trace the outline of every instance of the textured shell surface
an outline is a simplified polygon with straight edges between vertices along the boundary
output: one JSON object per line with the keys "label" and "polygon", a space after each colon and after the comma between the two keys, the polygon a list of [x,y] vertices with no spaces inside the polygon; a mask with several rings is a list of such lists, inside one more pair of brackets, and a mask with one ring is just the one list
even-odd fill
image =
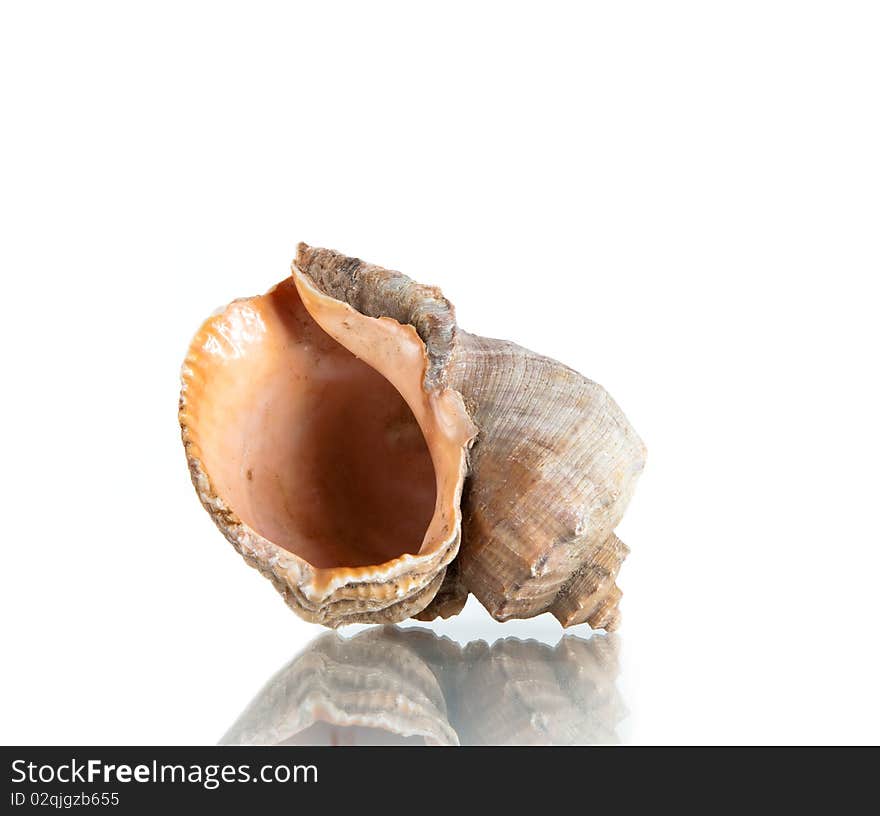
{"label": "textured shell surface", "polygon": [[464,545],[456,583],[472,591],[496,619],[524,618],[550,610],[566,627],[587,621],[595,628],[613,629],[617,624],[619,591],[614,581],[628,550],[613,532],[623,515],[644,464],[645,448],[621,411],[605,390],[562,364],[509,343],[461,333],[449,380],[462,394],[481,433],[470,458],[470,473],[464,504]]}
{"label": "textured shell surface", "polygon": [[506,341],[483,338],[458,329],[453,307],[436,287],[418,284],[403,275],[338,253],[301,244],[289,278],[262,297],[236,301],[206,322],[194,340],[184,366],[180,418],[190,468],[199,496],[221,530],[246,560],[270,578],[294,610],[307,619],[334,626],[350,622],[395,622],[411,616],[426,620],[458,613],[471,592],[497,620],[530,617],[549,610],[565,627],[583,622],[610,631],[619,625],[617,574],[629,549],[614,535],[646,460],[644,445],[606,390],[564,365]]}

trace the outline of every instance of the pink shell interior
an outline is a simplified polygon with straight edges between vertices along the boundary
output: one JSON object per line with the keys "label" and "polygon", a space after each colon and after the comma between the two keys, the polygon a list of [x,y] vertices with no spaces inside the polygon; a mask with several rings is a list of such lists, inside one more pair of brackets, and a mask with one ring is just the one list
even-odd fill
{"label": "pink shell interior", "polygon": [[351,567],[380,564],[406,553],[419,553],[437,505],[437,478],[426,438],[406,400],[385,377],[322,330],[304,306],[293,279],[286,280],[264,296],[238,301],[204,325],[188,361],[188,422],[197,435],[200,460],[218,496],[246,524],[272,542],[302,557],[315,567]]}

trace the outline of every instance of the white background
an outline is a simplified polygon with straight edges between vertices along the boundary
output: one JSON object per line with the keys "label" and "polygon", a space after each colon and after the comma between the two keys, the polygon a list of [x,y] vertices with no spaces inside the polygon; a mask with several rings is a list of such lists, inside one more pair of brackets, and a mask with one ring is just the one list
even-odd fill
{"label": "white background", "polygon": [[[648,445],[648,466],[619,532],[633,550],[623,569],[622,669],[617,684],[630,712],[618,735],[634,742],[877,742],[880,738],[878,454],[878,273],[880,269],[880,14],[872,3],[440,3],[55,3],[5,2],[0,13],[0,200],[2,292],[2,701],[0,741],[16,743],[214,743],[269,676],[322,630],[297,619],[262,577],[246,567],[216,530],[190,487],[176,420],[179,367],[192,334],[207,313],[234,297],[259,293],[286,275],[297,241],[331,246],[442,286],[465,329],[518,342],[568,363],[609,388]],[[496,625],[474,604],[463,619],[442,625],[460,639],[560,634],[553,620]]]}

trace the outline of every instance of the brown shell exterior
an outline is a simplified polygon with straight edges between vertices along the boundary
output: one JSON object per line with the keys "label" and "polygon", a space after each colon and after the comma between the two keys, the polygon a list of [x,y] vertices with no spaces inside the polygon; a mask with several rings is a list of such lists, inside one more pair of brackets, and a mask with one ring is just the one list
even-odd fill
{"label": "brown shell exterior", "polygon": [[449,376],[450,385],[461,393],[480,433],[469,457],[469,473],[462,502],[463,536],[455,582],[471,591],[496,619],[527,618],[550,610],[565,627],[588,621],[593,628],[614,629],[619,624],[617,574],[629,550],[613,533],[628,504],[645,461],[645,447],[606,389],[561,364],[511,343],[460,333]]}

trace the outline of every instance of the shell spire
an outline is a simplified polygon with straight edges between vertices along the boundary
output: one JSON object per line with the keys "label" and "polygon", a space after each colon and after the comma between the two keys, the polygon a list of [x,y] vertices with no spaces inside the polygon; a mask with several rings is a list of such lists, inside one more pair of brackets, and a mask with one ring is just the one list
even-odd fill
{"label": "shell spire", "polygon": [[480,432],[469,458],[469,477],[463,502],[463,543],[455,582],[468,588],[497,619],[528,617],[550,610],[565,627],[587,621],[595,628],[615,629],[619,616],[616,606],[621,594],[614,581],[629,550],[613,533],[629,502],[645,460],[645,447],[620,409],[602,387],[560,363],[509,342],[487,339],[460,332],[449,381],[462,395]]}

